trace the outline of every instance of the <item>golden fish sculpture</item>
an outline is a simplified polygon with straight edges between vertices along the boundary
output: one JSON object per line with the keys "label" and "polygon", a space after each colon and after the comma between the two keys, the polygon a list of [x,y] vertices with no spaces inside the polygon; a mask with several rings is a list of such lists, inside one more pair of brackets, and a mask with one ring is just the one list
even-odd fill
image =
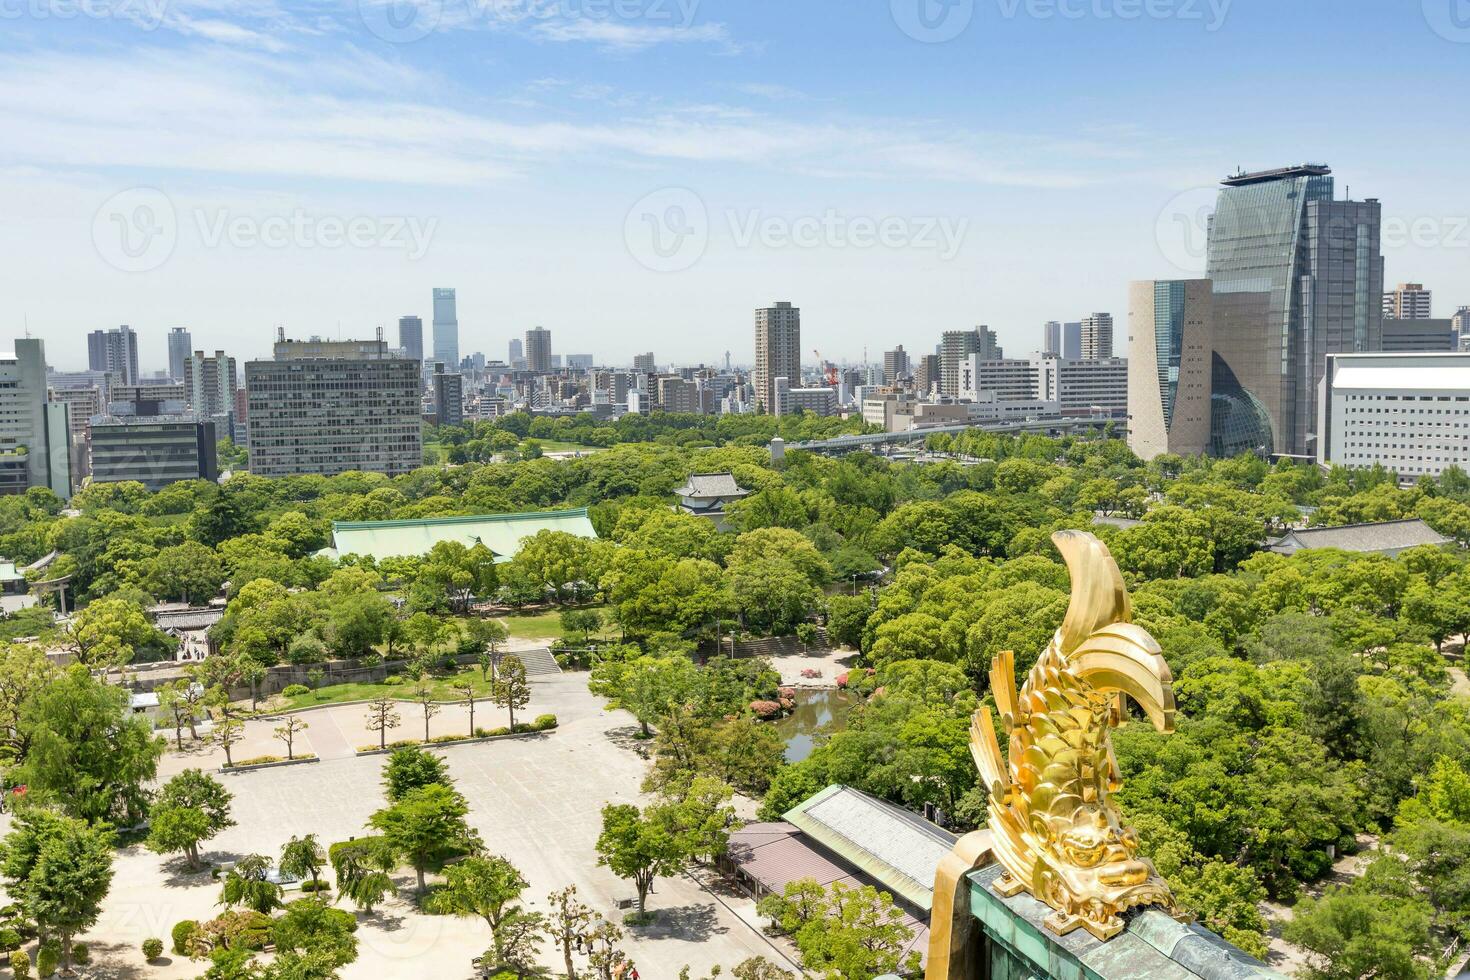
{"label": "golden fish sculpture", "polygon": [[969,956],[961,947],[969,928],[964,874],[993,860],[1003,867],[994,889],[1006,897],[1024,890],[1053,909],[1044,924],[1060,935],[1080,927],[1104,941],[1125,928],[1120,913],[1137,906],[1158,905],[1174,913],[1171,889],[1139,853],[1138,835],[1124,823],[1109,795],[1121,786],[1109,733],[1126,719],[1125,698],[1135,701],[1160,732],[1173,732],[1175,706],[1170,671],[1153,636],[1132,622],[1131,605],[1118,567],[1104,544],[1086,531],[1060,531],[1052,536],[1069,569],[1073,591],[1065,620],[1017,692],[1013,653],[1006,650],[993,658],[989,676],[1001,722],[1008,736],[1008,751],[1003,759],[990,709],[981,707],[971,725],[971,749],[988,795],[988,828],[962,839],[936,876],[928,978],[956,980],[970,972],[960,966]]}

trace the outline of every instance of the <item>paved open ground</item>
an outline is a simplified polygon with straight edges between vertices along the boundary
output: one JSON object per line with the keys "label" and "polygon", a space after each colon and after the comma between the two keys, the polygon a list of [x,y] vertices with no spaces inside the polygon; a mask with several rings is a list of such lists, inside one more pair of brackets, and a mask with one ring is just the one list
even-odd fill
{"label": "paved open ground", "polygon": [[[528,898],[540,905],[549,891],[572,883],[592,908],[614,915],[617,901],[634,898],[634,888],[596,865],[594,843],[600,830],[600,809],[606,802],[637,802],[646,762],[627,745],[636,725],[629,714],[608,711],[585,689],[585,673],[535,679],[528,716],[556,712],[562,726],[552,734],[440,748],[471,808],[470,818],[490,850],[514,861],[529,881]],[[348,730],[329,737],[323,719],[339,716],[343,726],[362,709],[346,707],[308,712],[324,762],[219,776],[234,794],[235,826],[208,844],[206,855],[216,862],[255,852],[275,855],[290,836],[314,832],[324,845],[364,833],[369,815],[384,804],[379,779],[384,757],[345,755],[360,740]],[[162,980],[198,976],[201,966],[173,956],[173,962],[145,965],[137,947],[146,936],[167,937],[174,921],[213,917],[220,886],[206,875],[183,875],[179,861],[132,848],[118,856],[116,877],[102,921],[84,937],[94,951],[93,977],[153,977]],[[657,925],[630,931],[624,946],[644,978],[674,978],[686,962],[698,973],[718,963],[726,968],[754,954],[776,958],[771,946],[722,901],[683,877],[659,880],[649,905],[660,913]],[[361,917],[359,960],[343,971],[344,978],[470,978],[470,960],[488,946],[488,929],[477,920],[424,916],[399,898],[371,917]],[[165,759],[168,772],[208,763],[198,756],[174,757]],[[558,969],[561,959],[548,945],[543,962]],[[398,877],[403,896],[413,887],[409,872]],[[341,737],[335,758],[327,740]],[[403,707],[406,724],[415,715],[411,706]]]}

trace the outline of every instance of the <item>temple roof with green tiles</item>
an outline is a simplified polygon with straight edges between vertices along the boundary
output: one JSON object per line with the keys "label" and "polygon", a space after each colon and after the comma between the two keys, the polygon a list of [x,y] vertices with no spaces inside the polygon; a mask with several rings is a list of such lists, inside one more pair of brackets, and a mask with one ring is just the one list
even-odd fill
{"label": "temple roof with green tiles", "polygon": [[333,522],[333,546],[317,553],[334,559],[342,555],[356,555],[381,560],[387,558],[420,556],[428,553],[436,543],[454,541],[470,548],[481,543],[493,553],[496,562],[508,561],[519,551],[522,540],[544,530],[561,531],[585,538],[595,538],[596,534],[586,508],[554,511],[365,522]]}

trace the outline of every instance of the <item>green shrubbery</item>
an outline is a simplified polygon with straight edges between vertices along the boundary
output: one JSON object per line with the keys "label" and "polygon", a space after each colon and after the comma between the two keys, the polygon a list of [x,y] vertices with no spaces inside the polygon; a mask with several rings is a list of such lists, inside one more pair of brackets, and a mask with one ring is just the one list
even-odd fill
{"label": "green shrubbery", "polygon": [[548,730],[557,727],[558,721],[555,715],[550,713],[538,716],[532,724],[533,730],[540,731]]}
{"label": "green shrubbery", "polygon": [[190,955],[190,943],[199,930],[199,923],[194,920],[182,920],[174,925],[171,932],[172,948],[175,955],[186,956]]}
{"label": "green shrubbery", "polygon": [[285,687],[280,693],[285,697],[290,698],[294,698],[306,695],[311,693],[311,689],[305,685],[297,683],[293,683]]}
{"label": "green shrubbery", "polygon": [[18,949],[11,952],[9,958],[9,965],[16,980],[26,980],[30,975],[31,961],[29,955],[23,950]]}
{"label": "green shrubbery", "polygon": [[141,950],[146,960],[151,961],[158,959],[162,954],[164,949],[164,945],[162,940],[156,937],[151,937],[144,940],[141,945]]}

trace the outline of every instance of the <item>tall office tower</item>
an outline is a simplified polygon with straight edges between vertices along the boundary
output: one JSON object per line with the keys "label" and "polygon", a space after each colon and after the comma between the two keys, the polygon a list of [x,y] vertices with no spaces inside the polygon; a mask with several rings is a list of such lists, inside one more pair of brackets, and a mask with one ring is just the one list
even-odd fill
{"label": "tall office tower", "polygon": [[1317,394],[1329,353],[1372,351],[1381,349],[1382,258],[1380,248],[1381,206],[1375,198],[1363,201],[1335,200],[1330,167],[1304,165],[1232,176],[1224,181],[1209,227],[1207,270],[1213,285],[1214,349],[1211,453],[1229,456],[1245,451],[1274,455],[1315,456]]}
{"label": "tall office tower", "polygon": [[633,369],[638,372],[645,373],[653,373],[656,369],[655,356],[653,352],[648,352],[635,355],[633,361]]}
{"label": "tall office tower", "polygon": [[513,339],[509,341],[508,350],[508,363],[513,365],[517,361],[524,359],[524,350],[522,341],[519,339]]}
{"label": "tall office tower", "polygon": [[271,477],[306,474],[332,475],[353,470],[398,476],[422,465],[420,398],[421,363],[390,354],[385,341],[281,341],[274,345],[274,360],[246,362],[245,371],[248,394],[248,439],[250,446],[250,473]]}
{"label": "tall office tower", "polygon": [[900,376],[910,374],[910,357],[901,344],[893,350],[885,352],[883,366],[883,384],[893,385]]}
{"label": "tall office tower", "polygon": [[1395,290],[1384,292],[1382,299],[1382,318],[1387,319],[1431,319],[1431,308],[1432,291],[1417,283],[1400,283]]}
{"label": "tall office tower", "polygon": [[433,412],[439,425],[458,426],[464,423],[464,380],[461,374],[446,371],[444,365],[436,363],[433,375]]}
{"label": "tall office tower", "polygon": [[1058,321],[1048,321],[1044,324],[1042,353],[1047,356],[1061,357],[1062,335],[1062,324]]}
{"label": "tall office tower", "polygon": [[49,400],[44,344],[39,338],[16,339],[12,352],[0,353],[0,494],[21,494],[31,487],[47,487],[64,500],[71,496],[72,480],[69,421],[69,405]]}
{"label": "tall office tower", "polygon": [[434,359],[452,368],[460,363],[456,291],[452,288],[433,288],[433,347]]}
{"label": "tall office tower", "polygon": [[1128,383],[1129,447],[1146,461],[1162,454],[1201,455],[1209,449],[1211,408],[1212,286],[1208,279],[1160,281],[1136,281],[1130,284],[1128,320]]}
{"label": "tall office tower", "polygon": [[1080,321],[1080,360],[1102,360],[1113,357],[1113,316],[1109,313],[1098,313],[1094,312]]}
{"label": "tall office tower", "polygon": [[114,330],[97,330],[88,335],[89,368],[94,371],[104,371],[113,373],[117,381],[123,384],[137,384],[140,380],[137,334],[126,324]]}
{"label": "tall office tower", "polygon": [[525,354],[528,370],[541,375],[553,371],[551,348],[551,331],[539,326],[527,331],[525,335]]}
{"label": "tall office tower", "polygon": [[939,354],[924,354],[919,357],[914,371],[916,392],[922,397],[930,395],[939,385],[941,375]]}
{"label": "tall office tower", "polygon": [[408,359],[423,361],[423,322],[421,316],[407,315],[399,318],[398,325],[398,333],[399,345]]}
{"label": "tall office tower", "polygon": [[171,330],[168,337],[169,376],[176,381],[184,380],[185,363],[192,352],[192,340],[190,332],[186,328],[176,327]]}
{"label": "tall office tower", "polygon": [[800,354],[801,345],[800,310],[787,301],[776,301],[772,307],[755,309],[755,364],[752,372],[757,410],[776,415],[781,407],[776,382],[779,377],[787,379],[789,387],[799,387],[801,383]]}
{"label": "tall office tower", "polygon": [[[186,361],[183,381],[188,408],[197,418],[212,419],[233,414],[238,384],[238,376],[235,358],[228,356],[222,351],[216,351],[209,357],[202,351],[194,351]],[[221,429],[219,436],[231,435],[228,431]]]}
{"label": "tall office tower", "polygon": [[1463,349],[1470,337],[1470,306],[1461,306],[1451,318],[1451,324],[1460,347]]}
{"label": "tall office tower", "polygon": [[945,331],[942,335],[939,354],[940,364],[940,393],[949,396],[958,396],[961,389],[960,378],[962,367],[972,355],[979,355],[981,360],[998,360],[1003,358],[1003,352],[997,341],[995,332],[983,324],[971,330],[959,331]]}

